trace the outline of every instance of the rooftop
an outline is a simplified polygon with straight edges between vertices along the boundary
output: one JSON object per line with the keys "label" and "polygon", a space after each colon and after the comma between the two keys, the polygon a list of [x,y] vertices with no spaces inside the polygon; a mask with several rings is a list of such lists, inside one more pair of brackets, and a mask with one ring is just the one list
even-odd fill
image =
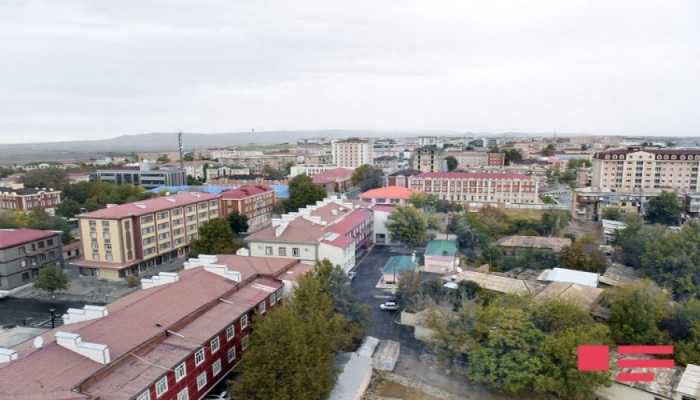
{"label": "rooftop", "polygon": [[0,229],[0,248],[3,249],[38,240],[51,237],[59,236],[61,233],[52,231],[22,228],[20,229]]}
{"label": "rooftop", "polygon": [[392,186],[385,187],[374,189],[367,191],[359,195],[359,199],[368,198],[393,198],[408,199],[414,191],[410,189],[401,187]]}
{"label": "rooftop", "polygon": [[423,173],[423,171],[415,169],[409,169],[403,169],[393,173],[388,176],[412,176],[419,175]]}
{"label": "rooftop", "polygon": [[423,173],[414,177],[416,179],[436,178],[441,179],[474,179],[497,180],[513,180],[536,181],[536,178],[529,176],[520,174],[512,173],[488,172],[469,172],[465,173],[461,172],[426,172],[428,173]]}
{"label": "rooftop", "polygon": [[603,275],[598,278],[600,283],[612,286],[621,286],[639,279],[637,272],[631,267],[616,263],[614,263],[608,267]]}
{"label": "rooftop", "polygon": [[47,193],[61,193],[60,191],[49,188],[18,188],[16,189],[4,187],[0,187],[0,194],[13,194],[13,193],[17,195],[22,196],[37,194],[42,192]]}
{"label": "rooftop", "polygon": [[334,182],[338,179],[349,179],[354,174],[353,170],[345,168],[333,168],[313,175],[312,179],[313,183],[318,183],[316,184]]}
{"label": "rooftop", "polygon": [[548,268],[542,272],[538,278],[538,280],[544,281],[576,283],[582,285],[593,287],[597,287],[599,275],[600,274],[562,268],[554,268],[550,270]]}
{"label": "rooftop", "polygon": [[262,193],[269,192],[273,192],[274,190],[266,186],[262,185],[244,185],[238,188],[225,190],[221,192],[221,199],[242,199],[248,197],[254,196]]}
{"label": "rooftop", "polygon": [[571,239],[567,238],[548,237],[528,236],[510,236],[499,239],[496,246],[505,247],[538,248],[543,249],[550,249],[556,252],[560,252],[564,247],[572,244]]}
{"label": "rooftop", "polygon": [[391,256],[387,261],[383,268],[383,274],[389,274],[394,273],[398,274],[407,271],[411,271],[417,269],[417,263],[413,261],[411,256],[402,255],[400,256]]}
{"label": "rooftop", "polygon": [[170,196],[154,198],[146,200],[119,205],[88,213],[80,214],[78,218],[123,218],[133,216],[140,216],[174,208],[214,199],[218,199],[217,195],[199,192],[182,192]]}
{"label": "rooftop", "polygon": [[534,296],[535,301],[544,301],[555,298],[567,300],[580,305],[589,310],[601,301],[604,295],[604,289],[572,283],[562,282],[552,282],[541,291]]}
{"label": "rooftop", "polygon": [[434,256],[449,256],[453,257],[456,256],[457,250],[457,244],[456,240],[431,240],[427,245],[424,254],[425,257]]}
{"label": "rooftop", "polygon": [[485,289],[501,293],[524,294],[529,294],[533,295],[539,292],[543,289],[544,285],[540,283],[519,279],[511,278],[486,272],[465,269],[461,272],[442,278],[448,281],[472,281],[478,284]]}
{"label": "rooftop", "polygon": [[685,369],[680,381],[676,389],[678,393],[692,397],[699,398],[700,396],[700,366],[688,364]]}

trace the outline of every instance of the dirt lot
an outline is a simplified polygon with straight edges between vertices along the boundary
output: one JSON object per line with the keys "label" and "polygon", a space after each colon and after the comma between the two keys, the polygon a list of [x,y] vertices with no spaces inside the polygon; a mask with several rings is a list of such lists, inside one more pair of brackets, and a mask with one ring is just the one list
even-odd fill
{"label": "dirt lot", "polygon": [[395,382],[388,380],[384,380],[379,385],[376,391],[377,396],[401,399],[406,400],[440,400],[441,398],[429,395],[416,389],[413,389]]}

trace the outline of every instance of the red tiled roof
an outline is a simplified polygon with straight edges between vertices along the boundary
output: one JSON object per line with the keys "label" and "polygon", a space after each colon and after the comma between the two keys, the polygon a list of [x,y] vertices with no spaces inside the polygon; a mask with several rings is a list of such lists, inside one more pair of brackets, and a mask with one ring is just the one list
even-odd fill
{"label": "red tiled roof", "polygon": [[280,274],[292,264],[297,264],[299,261],[295,259],[264,257],[252,257],[226,254],[224,255],[217,255],[217,260],[216,264],[227,265],[228,269],[241,272],[243,281],[256,274],[274,277]]}
{"label": "red tiled roof", "polygon": [[274,192],[274,190],[266,186],[260,185],[245,185],[238,188],[226,190],[221,192],[221,199],[241,199],[267,192]]}
{"label": "red tiled roof", "polygon": [[384,205],[379,205],[373,204],[371,207],[372,210],[382,212],[386,212],[390,213],[396,210],[396,208],[392,206]]}
{"label": "red tiled roof", "polygon": [[314,175],[313,177],[328,178],[332,179],[337,178],[347,178],[351,177],[354,173],[353,169],[341,168],[333,168],[335,169],[330,169],[319,173]]}
{"label": "red tiled roof", "polygon": [[412,177],[412,179],[437,178],[458,179],[479,179],[496,180],[494,179],[503,180],[525,180],[532,181],[537,179],[532,177],[516,173],[480,172],[471,172],[467,173],[455,172],[428,172]]}
{"label": "red tiled roof", "polygon": [[81,241],[77,241],[70,244],[62,246],[62,250],[63,252],[70,251],[82,248],[82,243]]}
{"label": "red tiled roof", "polygon": [[345,236],[341,234],[338,234],[338,235],[335,239],[331,240],[323,240],[322,242],[338,248],[344,249],[354,241],[355,240],[351,237]]}
{"label": "red tiled roof", "polygon": [[387,186],[389,187],[384,187],[370,190],[359,195],[360,198],[375,198],[379,197],[384,198],[395,198],[408,199],[414,191],[410,189],[401,187],[393,186]]}
{"label": "red tiled roof", "polygon": [[[79,215],[80,218],[122,218],[130,216],[138,216],[152,213],[186,205],[193,204],[203,201],[216,199],[220,196],[202,192],[181,192],[170,196],[154,198],[142,201],[134,202],[107,208]],[[137,205],[143,205],[143,208]]]}
{"label": "red tiled roof", "polygon": [[247,242],[254,241],[292,242],[297,243],[317,243],[325,234],[321,226],[303,218],[299,217],[289,223],[280,237],[275,236],[277,227],[271,226],[258,231],[250,235],[245,239]]}
{"label": "red tiled roof", "polygon": [[346,235],[359,225],[364,221],[372,217],[372,212],[367,210],[359,209],[355,209],[354,211],[338,222],[331,225],[326,229],[329,232],[333,232],[338,233],[342,235]]}
{"label": "red tiled roof", "polygon": [[51,231],[23,228],[19,229],[0,229],[0,248],[8,248],[33,241],[60,235],[60,233]]}
{"label": "red tiled roof", "polygon": [[700,155],[700,150],[684,149],[653,149],[631,148],[625,149],[617,149],[600,152],[595,153],[593,157],[597,159],[604,158],[605,155],[617,155],[624,154],[624,155],[642,151],[645,152],[656,155],[686,155],[686,156],[690,155],[695,156]]}

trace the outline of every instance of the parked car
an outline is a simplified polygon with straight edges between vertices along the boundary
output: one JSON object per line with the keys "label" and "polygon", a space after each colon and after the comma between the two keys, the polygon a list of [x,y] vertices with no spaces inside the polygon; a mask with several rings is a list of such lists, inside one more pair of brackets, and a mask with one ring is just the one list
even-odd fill
{"label": "parked car", "polygon": [[353,278],[358,274],[354,271],[349,271],[348,274],[349,279],[351,280],[355,279]]}
{"label": "parked car", "polygon": [[399,309],[399,308],[398,304],[394,301],[388,301],[386,302],[381,304],[380,307],[382,310],[389,311],[395,311]]}

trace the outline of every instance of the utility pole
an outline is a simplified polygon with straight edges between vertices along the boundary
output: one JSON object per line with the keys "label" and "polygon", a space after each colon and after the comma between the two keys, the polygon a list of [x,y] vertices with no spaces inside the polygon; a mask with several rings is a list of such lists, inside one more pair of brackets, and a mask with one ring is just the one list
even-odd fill
{"label": "utility pole", "polygon": [[183,151],[182,136],[182,131],[179,131],[178,134],[179,151],[180,163],[181,169],[185,170],[184,169]]}

